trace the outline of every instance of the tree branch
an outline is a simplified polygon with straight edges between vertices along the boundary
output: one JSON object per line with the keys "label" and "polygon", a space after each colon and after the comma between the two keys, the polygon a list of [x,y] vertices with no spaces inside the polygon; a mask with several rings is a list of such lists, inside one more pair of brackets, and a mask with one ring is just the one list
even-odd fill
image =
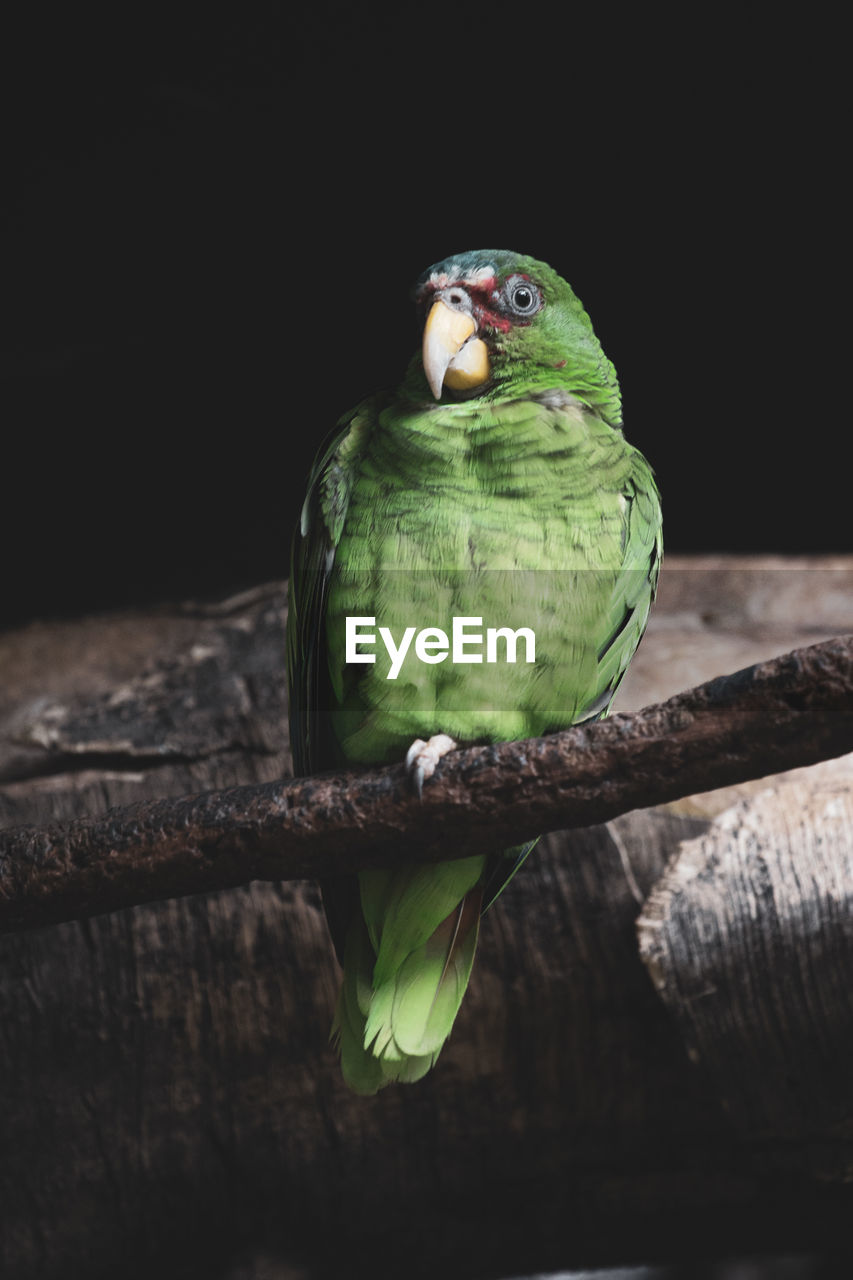
{"label": "tree branch", "polygon": [[844,637],[801,649],[714,680],[643,710],[534,740],[470,748],[446,757],[418,801],[401,766],[239,787],[113,809],[101,816],[40,828],[18,828],[0,834],[0,932],[31,928],[169,897],[223,889],[257,879],[273,880],[326,877],[368,867],[441,860],[517,843],[538,833],[602,823],[624,813],[841,755],[853,749],[853,637]]}

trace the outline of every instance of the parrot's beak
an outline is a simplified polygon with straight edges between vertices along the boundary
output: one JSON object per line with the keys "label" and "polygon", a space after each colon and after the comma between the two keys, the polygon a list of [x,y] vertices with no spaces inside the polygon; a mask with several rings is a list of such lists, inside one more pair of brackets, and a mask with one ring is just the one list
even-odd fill
{"label": "parrot's beak", "polygon": [[423,337],[423,364],[427,380],[434,397],[439,400],[445,385],[456,391],[466,391],[486,383],[490,373],[488,351],[484,341],[473,336],[476,332],[476,323],[469,313],[452,308],[439,298],[433,304],[426,321]]}

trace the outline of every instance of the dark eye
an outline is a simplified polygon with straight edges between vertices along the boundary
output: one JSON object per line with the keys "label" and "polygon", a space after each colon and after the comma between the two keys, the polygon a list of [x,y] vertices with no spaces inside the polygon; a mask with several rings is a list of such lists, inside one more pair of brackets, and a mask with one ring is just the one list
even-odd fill
{"label": "dark eye", "polygon": [[506,286],[506,297],[510,309],[520,316],[530,316],[539,310],[541,303],[541,299],[538,289],[528,281],[521,279],[510,279]]}

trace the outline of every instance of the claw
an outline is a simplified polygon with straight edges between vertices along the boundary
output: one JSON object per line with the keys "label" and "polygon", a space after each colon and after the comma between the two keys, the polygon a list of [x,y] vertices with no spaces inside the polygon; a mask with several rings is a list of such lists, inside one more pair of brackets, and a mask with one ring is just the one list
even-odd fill
{"label": "claw", "polygon": [[423,783],[433,776],[438,761],[445,755],[457,747],[457,743],[447,734],[439,734],[431,737],[428,742],[417,738],[407,752],[405,764],[417,791],[419,798],[422,798]]}

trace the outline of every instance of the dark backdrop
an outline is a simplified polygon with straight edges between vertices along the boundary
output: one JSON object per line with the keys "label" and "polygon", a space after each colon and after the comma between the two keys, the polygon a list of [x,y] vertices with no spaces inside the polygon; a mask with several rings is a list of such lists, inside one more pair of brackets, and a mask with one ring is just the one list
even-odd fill
{"label": "dark backdrop", "polygon": [[696,14],[686,26],[602,5],[591,20],[556,9],[316,5],[293,18],[275,3],[227,7],[144,6],[132,18],[30,12],[4,42],[6,153],[2,456],[3,616],[10,619],[197,594],[284,575],[290,530],[313,451],[336,418],[363,395],[394,380],[417,341],[407,291],[421,269],[451,252],[472,247],[511,247],[548,260],[574,284],[621,376],[628,435],[653,461],[664,494],[667,546],[676,551],[829,552],[848,550],[846,354],[840,342],[843,295],[834,177],[839,155],[829,58],[838,35],[822,29]]}

